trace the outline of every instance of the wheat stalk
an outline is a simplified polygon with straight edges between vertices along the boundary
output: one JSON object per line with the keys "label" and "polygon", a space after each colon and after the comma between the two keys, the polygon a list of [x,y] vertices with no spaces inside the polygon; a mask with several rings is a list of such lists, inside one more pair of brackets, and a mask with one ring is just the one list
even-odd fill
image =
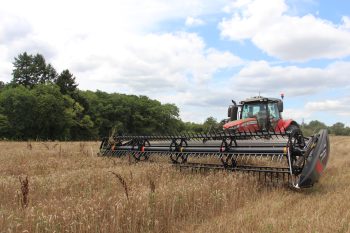
{"label": "wheat stalk", "polygon": [[111,173],[118,179],[120,183],[123,187],[124,188],[124,192],[127,198],[128,201],[129,199],[129,195],[127,182],[125,180],[121,175],[112,171],[108,171]]}
{"label": "wheat stalk", "polygon": [[21,186],[21,191],[22,195],[21,200],[21,204],[22,208],[27,208],[29,203],[29,181],[27,175],[23,181],[21,177],[19,177],[19,179]]}

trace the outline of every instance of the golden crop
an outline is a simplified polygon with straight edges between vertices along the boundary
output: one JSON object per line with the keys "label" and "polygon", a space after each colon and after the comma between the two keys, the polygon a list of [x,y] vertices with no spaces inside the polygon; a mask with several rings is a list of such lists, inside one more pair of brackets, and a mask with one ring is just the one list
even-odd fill
{"label": "golden crop", "polygon": [[329,164],[319,183],[310,189],[299,192],[293,191],[285,187],[272,187],[261,184],[249,176],[236,173],[217,172],[204,174],[178,171],[165,162],[156,163],[148,162],[135,163],[127,158],[120,159],[116,158],[111,159],[97,156],[98,142],[0,142],[0,232],[154,232],[338,232],[350,232],[350,137],[331,137],[331,152]]}

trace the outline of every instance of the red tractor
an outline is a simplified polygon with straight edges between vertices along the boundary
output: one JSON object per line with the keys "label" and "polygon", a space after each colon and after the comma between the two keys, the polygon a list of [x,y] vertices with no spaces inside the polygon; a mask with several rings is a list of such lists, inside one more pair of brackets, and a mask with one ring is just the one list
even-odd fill
{"label": "red tractor", "polygon": [[[282,119],[283,106],[283,102],[281,99],[258,96],[241,101],[238,106],[235,101],[232,101],[233,105],[228,108],[228,121],[223,127],[225,131],[244,132],[255,132],[265,130],[284,133],[286,131],[291,131],[294,129],[298,129],[299,125],[295,121],[291,119]],[[283,95],[280,96],[283,98]]]}

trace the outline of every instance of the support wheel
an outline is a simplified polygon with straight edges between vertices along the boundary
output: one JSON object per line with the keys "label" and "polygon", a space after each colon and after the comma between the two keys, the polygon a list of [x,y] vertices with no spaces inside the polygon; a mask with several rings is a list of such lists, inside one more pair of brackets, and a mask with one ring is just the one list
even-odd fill
{"label": "support wheel", "polygon": [[188,156],[186,153],[182,153],[182,150],[183,148],[188,146],[188,144],[186,140],[185,139],[181,139],[180,142],[177,140],[173,140],[171,144],[169,149],[171,153],[170,158],[171,159],[173,163],[177,164],[178,163],[186,163],[188,158]]}
{"label": "support wheel", "polygon": [[298,176],[302,171],[304,167],[306,160],[305,156],[304,156],[303,152],[302,152],[306,144],[303,136],[301,130],[297,127],[293,125],[292,130],[293,131],[288,131],[289,133],[288,148],[290,156],[292,171],[294,175]]}

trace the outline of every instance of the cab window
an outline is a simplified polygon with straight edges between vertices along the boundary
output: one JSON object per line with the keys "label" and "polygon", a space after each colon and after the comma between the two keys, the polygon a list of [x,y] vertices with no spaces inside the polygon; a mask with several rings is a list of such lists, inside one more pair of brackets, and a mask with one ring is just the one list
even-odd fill
{"label": "cab window", "polygon": [[281,118],[280,117],[280,115],[278,109],[277,103],[268,103],[269,112],[271,117],[277,119]]}
{"label": "cab window", "polygon": [[242,112],[242,119],[250,118],[255,117],[257,117],[258,113],[261,112],[265,112],[266,110],[266,104],[260,103],[250,103],[252,104],[247,104],[243,105]]}

